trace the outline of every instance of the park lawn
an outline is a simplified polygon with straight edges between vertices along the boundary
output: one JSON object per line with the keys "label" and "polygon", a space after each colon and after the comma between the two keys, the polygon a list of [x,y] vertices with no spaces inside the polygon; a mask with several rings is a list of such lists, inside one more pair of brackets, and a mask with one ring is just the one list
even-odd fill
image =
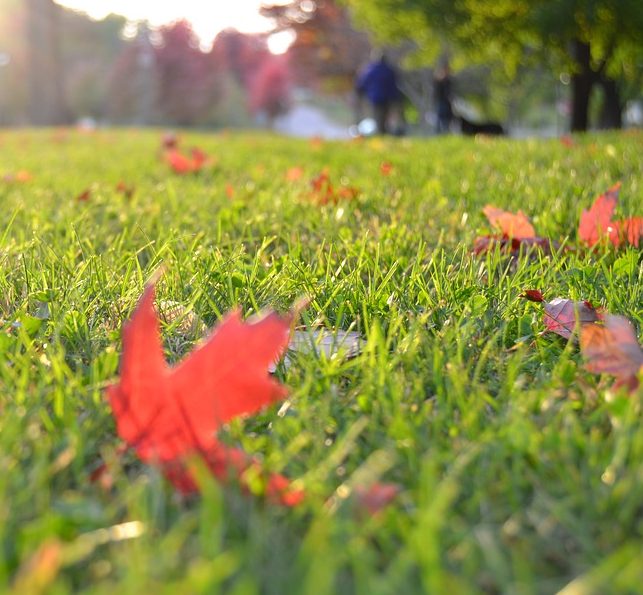
{"label": "park lawn", "polygon": [[[629,396],[611,389],[612,379],[587,373],[576,343],[543,332],[542,307],[519,297],[525,289],[541,289],[548,300],[558,296],[584,300],[631,319],[640,333],[643,322],[643,267],[640,250],[603,248],[593,253],[578,248],[576,233],[581,210],[615,182],[622,181],[619,213],[643,215],[642,132],[581,136],[572,142],[478,138],[388,139],[328,142],[228,133],[179,135],[182,147],[198,145],[216,160],[202,172],[179,177],[159,158],[161,131],[23,131],[0,133],[0,177],[27,169],[30,181],[0,180],[0,592],[31,593],[232,593],[237,594],[552,593],[569,585],[568,593],[636,593],[643,583],[643,428],[640,423],[642,390]],[[221,439],[259,457],[268,470],[283,473],[307,490],[306,500],[295,508],[280,507],[202,474],[202,495],[182,499],[155,468],[141,464],[133,453],[117,454],[120,443],[103,389],[117,376],[121,326],[131,313],[149,276],[163,266],[157,300],[184,306],[184,315],[163,326],[168,361],[179,361],[209,327],[236,304],[248,315],[267,307],[283,311],[303,295],[311,299],[302,324],[358,331],[364,339],[361,355],[353,359],[298,353],[276,375],[290,388],[289,407],[274,406],[222,429]],[[491,231],[480,209],[487,203],[528,214],[538,232],[574,249],[510,260],[497,250],[478,258],[470,253],[475,236]],[[373,482],[397,483],[401,492],[390,505],[371,517],[350,493]],[[325,205],[309,183],[326,168],[333,186],[349,188]],[[90,478],[105,460],[113,486]],[[115,189],[121,180],[135,189],[130,198]],[[300,179],[286,179],[289,168],[302,168]],[[76,200],[88,188],[88,201]]]}

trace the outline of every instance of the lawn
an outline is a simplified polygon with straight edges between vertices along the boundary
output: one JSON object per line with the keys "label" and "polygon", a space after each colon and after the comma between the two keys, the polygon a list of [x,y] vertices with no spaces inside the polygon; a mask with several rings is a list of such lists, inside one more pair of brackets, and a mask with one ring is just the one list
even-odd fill
{"label": "lawn", "polygon": [[[642,132],[580,136],[573,141],[489,139],[372,139],[337,143],[229,133],[179,135],[182,147],[197,145],[214,159],[201,172],[178,176],[160,159],[161,131],[24,131],[0,134],[0,358],[0,593],[229,593],[233,594],[544,593],[638,593],[643,583],[643,463],[642,388],[630,395],[612,388],[612,378],[587,372],[576,342],[544,331],[541,305],[520,298],[525,289],[540,289],[548,300],[559,296],[588,301],[643,327],[643,261],[637,248],[585,250],[576,241],[580,213],[604,190],[621,180],[620,216],[643,215]],[[279,506],[231,481],[223,485],[200,469],[200,496],[182,497],[154,466],[142,464],[131,450],[123,453],[104,389],[118,376],[122,325],[131,314],[148,279],[162,267],[156,302],[172,311],[162,328],[168,362],[177,362],[235,304],[248,316],[269,307],[283,312],[304,295],[311,300],[298,323],[358,332],[363,339],[358,357],[326,357],[311,351],[292,354],[275,374],[289,389],[288,400],[221,429],[220,440],[256,456],[268,471],[282,473],[307,492],[301,505]],[[475,237],[491,231],[481,209],[487,204],[528,214],[538,233],[562,244],[551,256],[534,251],[513,260],[497,248],[479,257],[471,254]],[[397,484],[397,498],[371,515],[353,492],[377,482]],[[313,190],[310,182],[326,169],[333,196]],[[132,188],[131,196],[116,187],[121,181]]]}

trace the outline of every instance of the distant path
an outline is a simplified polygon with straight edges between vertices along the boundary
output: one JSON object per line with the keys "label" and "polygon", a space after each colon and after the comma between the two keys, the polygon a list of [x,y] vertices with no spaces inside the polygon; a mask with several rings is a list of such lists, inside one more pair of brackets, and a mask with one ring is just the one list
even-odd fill
{"label": "distant path", "polygon": [[333,121],[321,110],[313,106],[302,104],[297,104],[286,114],[275,119],[274,126],[275,131],[289,136],[306,137],[312,137],[316,136],[329,139],[342,139],[349,138],[348,128]]}

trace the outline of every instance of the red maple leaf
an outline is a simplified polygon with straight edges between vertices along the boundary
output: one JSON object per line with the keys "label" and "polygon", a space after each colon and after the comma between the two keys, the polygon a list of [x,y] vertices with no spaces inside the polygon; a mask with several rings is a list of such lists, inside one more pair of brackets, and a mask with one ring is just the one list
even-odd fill
{"label": "red maple leaf", "polygon": [[[150,285],[146,289],[129,321],[123,328],[123,351],[118,382],[107,389],[107,393],[117,425],[118,434],[144,462],[160,464],[167,476],[180,491],[189,492],[197,488],[189,466],[190,457],[201,456],[214,476],[222,480],[234,474],[244,486],[246,473],[251,468],[261,472],[260,464],[241,450],[222,445],[215,434],[221,425],[238,416],[254,413],[263,407],[285,397],[286,389],[269,375],[268,367],[280,357],[288,345],[293,315],[283,317],[271,312],[259,320],[243,323],[237,309],[226,316],[203,344],[195,349],[177,365],[170,367],[165,361],[160,337],[159,320],[153,307],[154,286]],[[290,506],[303,498],[303,492],[292,489],[289,482],[280,475],[266,476],[266,495]]]}
{"label": "red maple leaf", "polygon": [[632,326],[624,316],[606,315],[603,325],[596,324],[583,327],[581,331],[581,350],[587,361],[586,368],[593,373],[607,373],[615,376],[617,380],[614,387],[625,386],[631,393],[638,388],[639,382],[637,376],[643,369],[643,352],[638,342]]}
{"label": "red maple leaf", "polygon": [[545,326],[548,331],[553,332],[567,339],[571,338],[578,325],[582,328],[601,319],[602,315],[589,301],[578,301],[562,298],[556,298],[550,302],[544,302],[544,314],[543,319]]}
{"label": "red maple leaf", "polygon": [[512,213],[498,208],[491,205],[487,205],[483,208],[483,212],[492,226],[496,227],[505,237],[520,239],[536,237],[536,233],[527,216],[521,210],[516,213]]}
{"label": "red maple leaf", "polygon": [[615,245],[619,245],[619,234],[618,227],[612,223],[612,216],[617,203],[621,184],[618,182],[597,198],[592,205],[589,210],[583,210],[580,218],[578,234],[580,241],[591,247],[607,238]]}

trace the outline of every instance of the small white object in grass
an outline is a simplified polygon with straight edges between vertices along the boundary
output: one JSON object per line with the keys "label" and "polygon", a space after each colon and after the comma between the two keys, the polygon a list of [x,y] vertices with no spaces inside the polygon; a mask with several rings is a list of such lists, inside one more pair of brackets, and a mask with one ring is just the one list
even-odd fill
{"label": "small white object in grass", "polygon": [[[283,364],[287,370],[292,363],[288,353],[294,353],[307,354],[311,353],[328,358],[335,358],[338,354],[347,359],[355,357],[360,353],[363,340],[358,332],[341,330],[333,331],[322,327],[311,329],[295,330],[291,339],[287,353],[283,360]],[[272,364],[269,369],[272,374],[276,369],[276,364]]]}
{"label": "small white object in grass", "polygon": [[345,331],[341,330],[333,331],[320,327],[321,328],[302,330],[296,330],[293,335],[289,348],[290,351],[300,353],[315,353],[330,358],[341,352],[345,358],[351,358],[357,356],[360,352],[362,340],[359,334],[354,331]]}

